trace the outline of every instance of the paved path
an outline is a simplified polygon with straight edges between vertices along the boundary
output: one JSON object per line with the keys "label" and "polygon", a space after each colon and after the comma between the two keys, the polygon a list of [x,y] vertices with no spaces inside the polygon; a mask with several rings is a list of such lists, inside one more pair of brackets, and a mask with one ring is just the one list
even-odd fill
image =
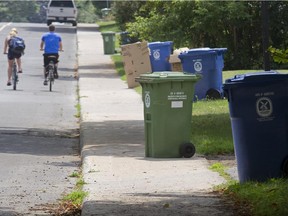
{"label": "paved path", "polygon": [[144,134],[143,107],[141,96],[132,89],[128,89],[127,84],[117,75],[112,61],[109,55],[103,55],[103,43],[101,33],[93,26],[79,24],[77,35],[78,39],[79,89],[81,109],[81,139],[83,170],[84,179],[87,184],[84,185],[84,190],[90,193],[83,203],[82,216],[103,215],[184,215],[211,216],[218,215],[225,216],[234,214],[229,205],[212,192],[212,187],[225,181],[222,177],[208,169],[209,165],[206,159],[197,155],[190,159],[164,159],[146,158],[144,151]]}

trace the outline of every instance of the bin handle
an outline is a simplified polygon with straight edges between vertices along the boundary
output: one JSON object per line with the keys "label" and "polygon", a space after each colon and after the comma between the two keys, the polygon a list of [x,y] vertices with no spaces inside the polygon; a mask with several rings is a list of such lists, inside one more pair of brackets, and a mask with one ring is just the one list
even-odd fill
{"label": "bin handle", "polygon": [[278,72],[274,71],[267,71],[263,72],[254,72],[243,74],[235,75],[234,78],[233,78],[230,80],[236,81],[240,81],[245,79],[245,77],[253,76],[257,75],[261,75],[274,74],[279,74]]}
{"label": "bin handle", "polygon": [[167,78],[168,76],[168,74],[166,73],[160,73],[160,76],[158,77],[163,78]]}

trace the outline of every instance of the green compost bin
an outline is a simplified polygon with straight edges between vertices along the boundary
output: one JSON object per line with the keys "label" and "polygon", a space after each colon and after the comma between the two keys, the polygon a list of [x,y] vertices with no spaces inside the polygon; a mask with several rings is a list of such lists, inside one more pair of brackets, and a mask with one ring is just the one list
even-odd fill
{"label": "green compost bin", "polygon": [[192,106],[194,94],[194,87],[196,83],[200,78],[199,75],[191,74],[192,73],[186,74],[182,72],[177,72],[166,71],[162,72],[156,72],[147,74],[143,74],[136,78],[136,81],[140,83],[142,87],[142,96],[144,107],[145,139],[145,157],[162,158],[177,158],[181,157],[190,158],[195,154],[195,146],[190,142],[191,134]]}
{"label": "green compost bin", "polygon": [[115,52],[115,32],[103,32],[101,33],[103,40],[104,54],[114,54]]}

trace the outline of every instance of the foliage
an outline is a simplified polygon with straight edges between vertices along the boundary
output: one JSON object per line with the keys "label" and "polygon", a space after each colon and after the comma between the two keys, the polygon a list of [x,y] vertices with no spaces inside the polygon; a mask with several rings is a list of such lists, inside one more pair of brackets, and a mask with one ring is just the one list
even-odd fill
{"label": "foliage", "polygon": [[131,22],[133,22],[135,19],[135,13],[139,11],[142,5],[145,5],[145,1],[115,1],[112,6],[112,11],[114,15],[116,23],[117,23],[122,31],[124,31],[126,28],[126,23]]}
{"label": "foliage", "polygon": [[[96,0],[98,1],[92,0],[85,0],[87,1],[91,1],[95,9],[95,13],[98,18],[103,18],[102,13],[101,9],[102,10],[104,8],[111,8],[112,2],[114,1],[110,0]],[[78,0],[81,1],[83,0]]]}
{"label": "foliage", "polygon": [[[225,69],[258,69],[263,67],[262,25],[261,1],[185,1],[181,0],[163,1],[155,1],[149,0],[137,5],[131,5],[126,1],[121,2],[116,1],[114,11],[115,17],[120,26],[140,39],[148,41],[173,41],[174,48],[185,47],[193,48],[200,47],[225,47],[229,49],[225,56]],[[278,48],[287,47],[288,39],[288,4],[282,1],[269,1],[268,4],[270,15],[270,43],[277,45]],[[274,64],[275,68],[280,65]]]}
{"label": "foliage", "polygon": [[119,30],[119,28],[114,21],[105,21],[103,22],[97,22],[97,23],[99,26],[99,30],[102,32],[109,31],[118,32]]}
{"label": "foliage", "polygon": [[284,50],[277,49],[272,47],[268,47],[270,48],[268,49],[272,56],[274,61],[278,63],[288,63],[288,49]]}
{"label": "foliage", "polygon": [[0,4],[0,21],[3,22],[27,22],[40,11],[39,6],[36,2],[36,0],[33,1],[1,1]]}
{"label": "foliage", "polygon": [[79,23],[95,23],[98,18],[99,20],[99,16],[97,16],[96,11],[96,9],[93,4],[91,0],[84,0],[86,1],[80,0],[79,0],[75,1],[75,2],[78,9],[78,15],[77,19]]}

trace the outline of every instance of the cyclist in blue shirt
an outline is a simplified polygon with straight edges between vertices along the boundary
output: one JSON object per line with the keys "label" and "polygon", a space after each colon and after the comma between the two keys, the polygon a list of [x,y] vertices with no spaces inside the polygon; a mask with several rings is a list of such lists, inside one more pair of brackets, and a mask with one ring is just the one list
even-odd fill
{"label": "cyclist in blue shirt", "polygon": [[49,25],[49,32],[46,33],[42,35],[40,46],[40,50],[42,51],[44,47],[44,55],[43,53],[44,59],[44,85],[48,85],[46,70],[45,69],[49,62],[48,56],[50,56],[52,55],[56,57],[56,72],[54,75],[54,76],[57,80],[58,76],[57,68],[59,56],[59,51],[63,51],[62,40],[61,36],[59,34],[55,33],[55,26],[53,25]]}

